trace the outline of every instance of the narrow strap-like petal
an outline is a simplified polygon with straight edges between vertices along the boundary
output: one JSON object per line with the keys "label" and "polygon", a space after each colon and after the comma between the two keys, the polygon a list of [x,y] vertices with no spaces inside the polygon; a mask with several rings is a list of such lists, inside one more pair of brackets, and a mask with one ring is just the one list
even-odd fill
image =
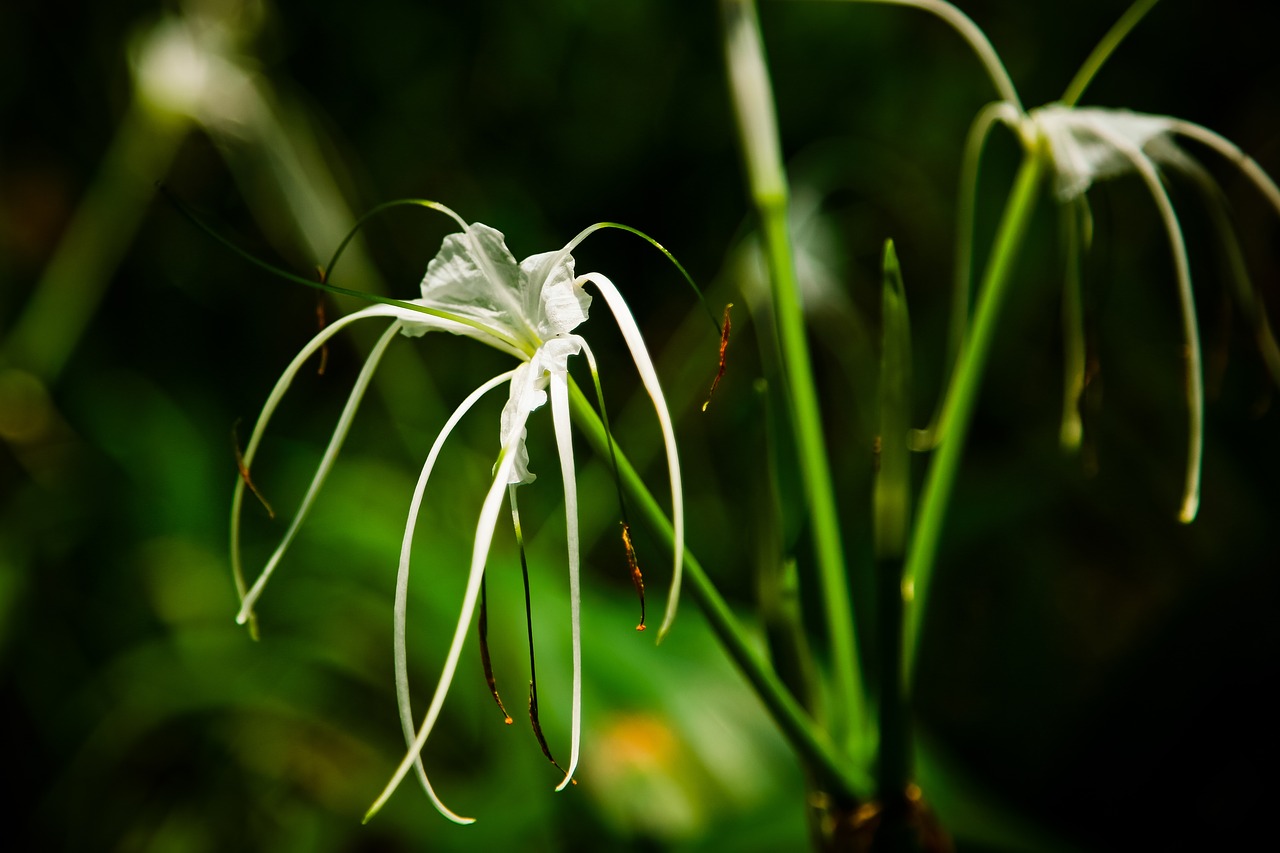
{"label": "narrow strap-like petal", "polygon": [[[413,744],[415,733],[409,691],[406,634],[408,589],[411,547],[428,480],[445,442],[460,421],[483,395],[511,378],[515,371],[509,371],[492,378],[473,391],[455,410],[447,420],[437,436],[423,466],[412,497],[401,547],[394,603],[394,643],[395,677],[398,707],[407,746]],[[415,755],[415,770],[424,789],[438,811],[455,823],[470,824],[474,819],[459,816],[446,807],[435,793],[429,781],[419,755]]]}
{"label": "narrow strap-like petal", "polygon": [[549,387],[554,429],[562,475],[565,505],[573,663],[571,733],[571,753],[565,776],[555,790],[561,791],[571,782],[579,759],[581,726],[581,698],[582,674],[581,657],[579,520],[576,487],[576,477],[567,389],[567,376],[559,373],[551,373]]}
{"label": "narrow strap-like petal", "polygon": [[[450,687],[468,630],[477,606],[481,580],[491,544],[504,491],[511,475],[515,459],[515,446],[528,414],[526,410],[513,426],[512,436],[502,448],[500,461],[495,470],[492,483],[483,503],[476,530],[466,590],[454,634],[433,698],[417,735],[391,779],[365,816],[366,821],[379,811],[417,760],[434,726]],[[537,379],[525,370],[521,381],[533,382]]]}
{"label": "narrow strap-like petal", "polygon": [[657,375],[641,334],[631,312],[617,288],[607,277],[597,273],[588,273],[579,277],[578,282],[589,281],[595,284],[611,310],[630,352],[643,384],[653,403],[662,431],[671,485],[674,541],[673,572],[666,612],[657,637],[660,642],[670,628],[677,610],[682,574],[684,546],[684,511],[682,483],[673,426]]}
{"label": "narrow strap-like petal", "polygon": [[1203,447],[1203,383],[1201,351],[1188,258],[1184,238],[1170,199],[1157,170],[1143,151],[1125,135],[1112,131],[1105,125],[1098,125],[1094,131],[1131,162],[1149,190],[1157,207],[1169,239],[1178,287],[1180,309],[1186,348],[1185,380],[1189,413],[1188,448],[1184,492],[1178,519],[1186,524],[1193,521],[1198,511]]}
{"label": "narrow strap-like petal", "polygon": [[[237,479],[232,501],[231,544],[233,570],[242,605],[236,620],[242,625],[252,619],[254,603],[304,520],[340,448],[377,365],[390,341],[401,324],[398,320],[380,338],[368,357],[355,383],[309,489],[281,542],[251,588],[246,591],[240,553],[240,518],[245,482],[243,475]],[[373,316],[398,316],[402,311],[391,306],[376,306],[339,319],[315,336],[290,363],[269,396],[243,454],[244,469],[249,470],[267,424],[294,377],[306,361],[338,330],[357,319]]]}
{"label": "narrow strap-like petal", "polygon": [[1213,131],[1200,125],[1180,119],[1171,119],[1170,128],[1173,133],[1195,140],[1215,150],[1238,166],[1245,175],[1258,189],[1276,212],[1280,214],[1280,189],[1275,182],[1257,162],[1228,139]]}

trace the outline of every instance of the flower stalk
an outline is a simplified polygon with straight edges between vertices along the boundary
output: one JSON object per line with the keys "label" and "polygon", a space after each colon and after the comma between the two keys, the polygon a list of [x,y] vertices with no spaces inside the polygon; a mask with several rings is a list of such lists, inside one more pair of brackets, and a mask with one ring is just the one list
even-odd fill
{"label": "flower stalk", "polygon": [[785,386],[784,393],[793,430],[811,528],[827,634],[833,696],[829,724],[833,739],[849,749],[867,722],[865,694],[835,493],[806,333],[802,298],[797,280],[788,224],[788,193],[772,94],[755,7],[753,0],[723,0],[728,68],[750,187],[762,229]]}
{"label": "flower stalk", "polygon": [[996,233],[991,256],[982,283],[972,327],[947,392],[943,418],[948,430],[928,469],[907,554],[903,584],[907,603],[904,644],[904,679],[911,684],[942,529],[981,382],[1011,284],[1013,267],[1023,244],[1042,185],[1046,167],[1046,152],[1034,140],[1015,178],[1014,184]]}
{"label": "flower stalk", "polygon": [[[688,548],[684,552],[684,587],[700,608],[720,643],[750,684],[786,739],[812,770],[829,786],[833,795],[860,799],[870,794],[873,784],[868,774],[847,755],[806,712],[758,650],[758,642],[741,624],[694,554]],[[634,508],[653,534],[665,544],[675,545],[673,524],[624,453],[616,449],[617,475]],[[609,439],[598,413],[576,385],[570,385],[570,402],[576,423],[598,453],[606,453]]]}

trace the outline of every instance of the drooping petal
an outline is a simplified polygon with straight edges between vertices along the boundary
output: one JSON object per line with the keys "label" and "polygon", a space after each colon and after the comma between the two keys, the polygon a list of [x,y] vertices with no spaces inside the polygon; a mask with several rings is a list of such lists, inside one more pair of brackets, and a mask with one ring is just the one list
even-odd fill
{"label": "drooping petal", "polygon": [[550,374],[550,393],[554,430],[561,468],[565,503],[573,666],[572,687],[571,738],[571,753],[564,779],[556,786],[557,791],[563,790],[572,780],[579,759],[581,727],[581,685],[580,562],[579,521],[576,488],[576,474],[571,432],[566,373],[554,372]]}
{"label": "drooping petal", "polygon": [[244,476],[238,477],[232,498],[231,547],[233,573],[242,604],[236,621],[243,625],[253,617],[253,605],[305,518],[345,438],[351,422],[382,354],[401,324],[411,319],[415,313],[391,306],[377,305],[339,319],[324,329],[309,341],[287,367],[268,397],[243,454],[243,463],[246,469],[252,464],[266,427],[293,379],[306,361],[343,327],[359,319],[377,316],[392,317],[398,320],[380,339],[368,357],[350,394],[311,484],[298,511],[279,545],[251,588],[246,589],[240,551],[240,517],[245,485]]}
{"label": "drooping petal", "polygon": [[[483,503],[477,526],[467,584],[457,626],[433,698],[415,739],[385,788],[364,817],[366,822],[382,807],[417,760],[437,720],[452,681],[467,633],[475,612],[478,601],[481,580],[494,532],[504,490],[510,479],[515,461],[515,438],[525,426],[523,419],[512,424],[512,437],[503,446],[493,481]],[[524,376],[512,378],[525,382],[532,381],[526,372]]]}
{"label": "drooping petal", "polygon": [[1188,121],[1174,119],[1171,123],[1171,132],[1197,141],[1213,149],[1236,165],[1264,196],[1275,211],[1280,214],[1280,189],[1275,182],[1257,162],[1225,137],[1203,126]]}
{"label": "drooping petal", "polygon": [[1094,131],[1103,144],[1107,144],[1128,161],[1147,186],[1158,209],[1168,237],[1177,281],[1185,347],[1185,379],[1188,409],[1188,448],[1184,492],[1178,519],[1186,524],[1193,521],[1198,511],[1203,447],[1203,380],[1201,351],[1187,251],[1177,216],[1156,168],[1130,135],[1123,130],[1112,132],[1108,125],[1095,125]]}
{"label": "drooping petal", "polygon": [[[398,708],[407,745],[413,744],[415,733],[409,691],[406,634],[408,588],[412,542],[427,483],[445,442],[462,418],[482,396],[511,378],[516,371],[508,371],[489,380],[473,391],[455,410],[442,427],[429,452],[414,490],[402,542],[395,593],[393,625],[396,692]],[[418,778],[436,809],[450,820],[462,824],[473,823],[474,819],[459,816],[444,805],[434,791],[427,777],[420,755],[416,755],[414,764]]]}
{"label": "drooping petal", "polygon": [[665,616],[658,635],[659,642],[670,628],[677,609],[682,576],[684,545],[684,510],[681,474],[672,422],[657,375],[641,334],[631,312],[617,288],[607,277],[597,273],[588,273],[579,277],[578,282],[589,281],[596,285],[611,311],[627,345],[643,384],[653,403],[662,432],[672,490],[673,540],[674,546],[672,579]]}

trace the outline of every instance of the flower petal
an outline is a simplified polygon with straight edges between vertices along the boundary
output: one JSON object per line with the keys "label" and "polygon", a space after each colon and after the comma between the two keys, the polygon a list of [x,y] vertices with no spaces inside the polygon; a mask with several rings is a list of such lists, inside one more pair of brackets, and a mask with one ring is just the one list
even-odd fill
{"label": "flower petal", "polygon": [[[508,371],[489,380],[473,391],[455,410],[440,430],[425,461],[412,498],[402,542],[396,586],[394,609],[394,642],[395,676],[398,708],[407,745],[413,745],[415,734],[409,691],[406,636],[407,606],[411,546],[427,483],[445,442],[461,419],[483,395],[511,378],[516,371]],[[448,819],[461,824],[470,824],[475,819],[462,817],[448,809],[437,796],[429,782],[419,754],[415,756],[415,770],[421,783],[436,809]]]}
{"label": "flower petal", "polygon": [[[439,251],[429,264],[421,286],[422,297],[418,303],[473,319],[518,340],[530,340],[533,329],[520,298],[520,269],[506,246],[501,232],[480,223],[474,223],[464,231],[446,236]],[[475,329],[457,324],[452,328],[441,326],[451,331],[491,342]]]}
{"label": "flower petal", "polygon": [[251,465],[267,424],[294,377],[303,365],[329,338],[346,325],[358,319],[374,316],[390,316],[399,318],[378,341],[368,357],[352,389],[309,489],[282,540],[251,588],[246,591],[240,552],[240,517],[245,485],[244,477],[238,477],[232,500],[231,547],[233,572],[242,605],[236,618],[239,625],[250,621],[253,615],[253,606],[270,576],[300,527],[339,451],[374,370],[391,339],[399,328],[405,314],[414,314],[392,306],[378,305],[341,318],[317,334],[295,357],[278,380],[263,408],[243,455],[243,463],[246,469]]}
{"label": "flower petal", "polygon": [[580,751],[582,675],[581,657],[579,520],[576,487],[576,476],[568,400],[567,377],[565,373],[553,372],[550,377],[550,392],[554,429],[561,467],[565,504],[573,663],[571,734],[571,753],[564,779],[556,786],[557,791],[563,790],[572,780],[579,758]]}
{"label": "flower petal", "polygon": [[1155,166],[1125,129],[1114,130],[1108,125],[1097,125],[1094,130],[1100,141],[1111,146],[1116,153],[1128,160],[1147,186],[1158,209],[1169,240],[1177,281],[1186,357],[1185,376],[1189,421],[1187,458],[1183,498],[1178,519],[1186,524],[1193,521],[1198,511],[1203,447],[1203,380],[1201,351],[1187,251],[1177,216]]}
{"label": "flower petal", "polygon": [[513,432],[519,423],[519,435],[514,437],[513,452],[515,458],[508,485],[531,484],[537,478],[528,468],[529,458],[525,441],[527,432],[524,425],[530,413],[545,404],[547,397],[541,386],[546,382],[541,376],[542,371],[531,363],[524,363],[515,369],[511,380],[508,400],[501,413],[500,426],[500,445],[506,447],[513,438]]}
{"label": "flower petal", "polygon": [[[417,760],[436,722],[452,681],[467,633],[475,612],[485,565],[491,544],[504,490],[512,474],[515,462],[515,443],[513,439],[504,444],[493,481],[483,503],[477,526],[467,584],[457,626],[434,695],[417,735],[391,779],[365,816],[366,822],[382,807]],[[524,418],[511,424],[513,437],[524,429]],[[522,381],[531,381],[526,371]]]}
{"label": "flower petal", "polygon": [[670,628],[678,605],[683,565],[684,543],[684,507],[681,474],[673,428],[668,408],[653,364],[633,316],[616,286],[606,277],[597,273],[588,273],[579,277],[578,282],[590,281],[596,285],[611,311],[629,349],[643,384],[653,403],[662,431],[672,492],[672,516],[674,535],[673,573],[666,611],[658,636],[660,642]]}
{"label": "flower petal", "polygon": [[1069,200],[1083,194],[1092,183],[1135,170],[1137,166],[1127,150],[1141,150],[1152,141],[1170,132],[1175,121],[1169,117],[1139,113],[1126,110],[1091,108],[1071,108],[1058,105],[1050,105],[1033,111],[1030,115],[1051,146],[1056,182],[1056,192],[1060,200]]}
{"label": "flower petal", "polygon": [[543,340],[570,332],[587,319],[591,298],[581,287],[576,286],[574,278],[574,258],[561,250],[529,256],[520,264],[521,286],[524,295],[526,316],[534,318],[537,334]]}

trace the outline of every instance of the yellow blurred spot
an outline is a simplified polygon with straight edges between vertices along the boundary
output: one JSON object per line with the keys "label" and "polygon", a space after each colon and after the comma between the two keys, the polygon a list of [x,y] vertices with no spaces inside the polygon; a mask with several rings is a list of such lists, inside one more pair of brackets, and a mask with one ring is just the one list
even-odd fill
{"label": "yellow blurred spot", "polygon": [[605,730],[601,754],[608,756],[611,771],[620,774],[630,771],[653,772],[668,772],[674,764],[678,753],[677,737],[667,724],[655,716],[646,714],[623,714],[615,717]]}

